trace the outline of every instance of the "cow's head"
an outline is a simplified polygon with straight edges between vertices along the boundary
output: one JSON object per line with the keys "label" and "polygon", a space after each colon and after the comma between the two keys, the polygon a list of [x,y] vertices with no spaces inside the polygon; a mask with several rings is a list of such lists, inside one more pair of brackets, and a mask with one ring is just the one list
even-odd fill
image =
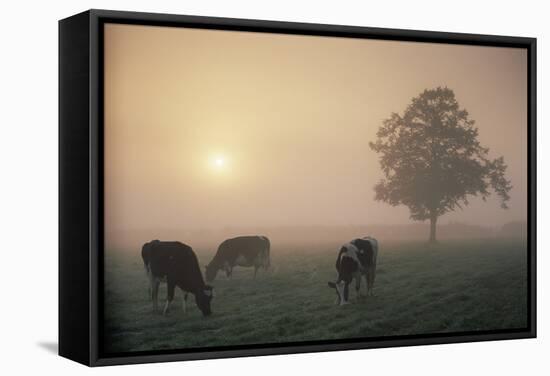
{"label": "cow's head", "polygon": [[147,265],[150,261],[151,253],[153,250],[155,246],[157,246],[160,241],[158,240],[154,240],[144,244],[142,247],[142,257],[145,265]]}
{"label": "cow's head", "polygon": [[195,295],[196,304],[203,314],[204,316],[208,316],[212,313],[211,310],[211,301],[213,297],[213,287],[205,284],[204,288],[197,293]]}
{"label": "cow's head", "polygon": [[213,281],[216,277],[218,271],[218,267],[214,266],[212,262],[205,267],[205,277],[207,282],[209,283]]}

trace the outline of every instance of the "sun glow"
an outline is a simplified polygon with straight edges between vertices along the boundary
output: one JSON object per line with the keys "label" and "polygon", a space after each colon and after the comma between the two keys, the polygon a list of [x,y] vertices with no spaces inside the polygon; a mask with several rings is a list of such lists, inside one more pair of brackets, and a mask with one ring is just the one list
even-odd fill
{"label": "sun glow", "polygon": [[228,168],[228,160],[225,155],[216,154],[218,155],[211,156],[209,161],[210,167],[214,170],[218,172],[223,172],[227,170]]}
{"label": "sun glow", "polygon": [[215,160],[215,165],[220,168],[224,166],[225,164],[225,159],[222,157],[217,157]]}

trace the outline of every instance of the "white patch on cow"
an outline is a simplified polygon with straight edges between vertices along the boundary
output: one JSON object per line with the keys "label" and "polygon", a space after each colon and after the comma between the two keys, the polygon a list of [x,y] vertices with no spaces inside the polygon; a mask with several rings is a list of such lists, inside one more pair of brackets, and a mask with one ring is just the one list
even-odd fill
{"label": "white patch on cow", "polygon": [[246,259],[243,255],[240,255],[236,258],[235,263],[238,266],[249,266]]}
{"label": "white patch on cow", "polygon": [[229,263],[230,262],[225,261],[223,265],[223,269],[225,272],[228,278],[230,278],[232,273],[232,268]]}
{"label": "white patch on cow", "polygon": [[343,305],[344,299],[344,292],[345,282],[343,281],[340,282],[335,284],[336,289],[339,299],[339,305]]}
{"label": "white patch on cow", "polygon": [[165,304],[164,310],[163,311],[163,315],[166,315],[167,312],[170,304],[170,302],[168,299]]}
{"label": "white patch on cow", "polygon": [[361,265],[358,256],[359,250],[355,245],[351,243],[348,243],[343,245],[344,248],[346,248],[346,252],[342,254],[342,257],[349,257],[353,259],[358,265]]}

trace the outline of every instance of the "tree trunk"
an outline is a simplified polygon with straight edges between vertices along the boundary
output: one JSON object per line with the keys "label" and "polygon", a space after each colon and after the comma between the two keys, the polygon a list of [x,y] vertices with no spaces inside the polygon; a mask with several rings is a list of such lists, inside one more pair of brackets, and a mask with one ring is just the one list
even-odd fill
{"label": "tree trunk", "polygon": [[430,233],[429,242],[431,243],[435,243],[436,241],[436,231],[437,215],[434,213],[432,213],[430,217]]}

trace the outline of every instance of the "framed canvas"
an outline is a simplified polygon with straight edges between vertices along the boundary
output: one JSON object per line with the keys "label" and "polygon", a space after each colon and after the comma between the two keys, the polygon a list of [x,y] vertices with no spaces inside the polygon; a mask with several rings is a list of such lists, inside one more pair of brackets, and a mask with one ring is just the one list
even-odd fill
{"label": "framed canvas", "polygon": [[536,132],[536,39],[527,38],[94,10],[59,21],[59,354],[90,366],[508,339],[536,337]]}

